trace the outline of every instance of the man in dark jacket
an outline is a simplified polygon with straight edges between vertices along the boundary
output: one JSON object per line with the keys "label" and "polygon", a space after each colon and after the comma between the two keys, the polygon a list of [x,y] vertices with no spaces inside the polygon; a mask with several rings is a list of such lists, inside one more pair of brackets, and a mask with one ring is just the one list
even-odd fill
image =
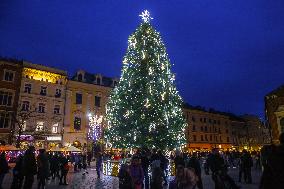
{"label": "man in dark jacket", "polygon": [[[66,178],[69,170],[68,159],[62,154],[60,154],[60,166],[61,172],[59,185],[68,185]],[[63,183],[62,181],[63,178]]]}
{"label": "man in dark jacket", "polygon": [[18,189],[22,188],[23,178],[23,169],[22,171],[23,163],[23,156],[20,154],[17,159],[16,162],[16,164],[13,170],[13,179],[11,187],[11,189]]}
{"label": "man in dark jacket", "polygon": [[284,133],[283,132],[280,136],[279,141],[280,139],[280,145],[278,146],[272,145],[271,144],[270,149],[265,150],[270,152],[267,154],[262,154],[262,156],[266,156],[265,161],[263,161],[263,165],[264,169],[263,174],[261,179],[260,188],[261,189],[283,188],[284,184],[284,137]]}
{"label": "man in dark jacket", "polygon": [[40,149],[39,152],[39,154],[37,158],[38,172],[38,181],[39,179],[38,185],[38,189],[42,188],[43,189],[45,188],[45,180],[48,178],[49,174],[49,164],[48,157],[45,151],[45,149]]}
{"label": "man in dark jacket", "polygon": [[243,167],[244,175],[244,179],[246,183],[251,184],[252,182],[251,172],[251,168],[253,165],[253,161],[251,156],[250,153],[245,150],[244,149],[243,154],[241,158],[241,163]]}
{"label": "man in dark jacket", "polygon": [[37,173],[37,167],[35,155],[34,153],[35,149],[33,146],[30,146],[26,151],[23,158],[23,168],[22,168],[25,181],[24,182],[24,189],[31,189],[34,181],[34,175],[38,174]]}

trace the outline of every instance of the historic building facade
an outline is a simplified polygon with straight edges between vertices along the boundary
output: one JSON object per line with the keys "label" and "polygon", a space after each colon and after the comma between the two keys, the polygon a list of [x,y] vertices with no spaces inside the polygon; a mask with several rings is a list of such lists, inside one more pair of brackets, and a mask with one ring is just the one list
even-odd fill
{"label": "historic building facade", "polygon": [[0,144],[7,143],[12,143],[13,139],[15,123],[15,118],[17,113],[19,94],[19,87],[21,84],[22,61],[17,61],[17,60],[1,58],[0,61]]}
{"label": "historic building facade", "polygon": [[284,132],[284,86],[282,86],[267,94],[265,97],[265,113],[268,124],[268,126],[270,129],[272,140],[275,143],[279,143],[279,135]]}
{"label": "historic building facade", "polygon": [[237,116],[233,114],[229,113],[212,110],[206,110],[200,107],[195,107],[188,105],[184,105],[184,115],[187,121],[188,125],[186,132],[186,136],[189,150],[210,150],[213,148],[220,148],[226,150],[240,150],[244,149],[255,150],[259,150],[261,146],[271,143],[270,142],[269,134],[268,130],[263,123],[258,117],[250,115]]}
{"label": "historic building facade", "polygon": [[37,147],[43,147],[48,148],[54,145],[61,144],[62,141],[64,117],[65,101],[65,94],[67,79],[67,73],[64,71],[40,65],[24,62],[23,67],[20,91],[20,100],[21,106],[18,112],[18,121],[23,124],[17,130],[21,129],[21,140],[23,145],[27,145],[31,142],[34,142]]}
{"label": "historic building facade", "polygon": [[[82,70],[80,70],[67,82],[66,101],[65,115],[64,124],[64,145],[73,145],[77,147],[86,147],[88,142],[88,133],[90,129],[90,123],[95,116],[102,117],[103,121],[106,111],[106,104],[111,91],[115,86],[119,80],[113,78],[105,77],[99,74],[91,74]],[[99,123],[102,131],[105,124],[105,121]]]}
{"label": "historic building facade", "polygon": [[184,115],[187,121],[188,125],[186,132],[186,136],[188,144],[189,150],[210,150],[213,148],[229,149],[234,147],[232,141],[232,137],[231,132],[232,134],[230,123],[230,117],[208,111],[199,107],[193,107],[185,104],[184,109]]}

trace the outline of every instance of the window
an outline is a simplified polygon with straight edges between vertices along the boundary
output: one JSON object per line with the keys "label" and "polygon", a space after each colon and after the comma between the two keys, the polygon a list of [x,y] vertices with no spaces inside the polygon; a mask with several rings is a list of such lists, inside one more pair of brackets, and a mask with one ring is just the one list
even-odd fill
{"label": "window", "polygon": [[229,137],[227,137],[227,143],[231,142],[230,141]]}
{"label": "window", "polygon": [[205,119],[204,117],[204,123],[208,122],[207,121],[206,117]]}
{"label": "window", "polygon": [[210,135],[210,141],[212,141],[212,135]]}
{"label": "window", "polygon": [[0,114],[0,129],[7,128],[9,128],[11,119],[10,115],[7,113],[3,113],[5,112],[1,113]]}
{"label": "window", "polygon": [[192,131],[196,131],[196,126],[194,125],[193,124]]}
{"label": "window", "polygon": [[21,110],[24,111],[29,111],[29,105],[30,105],[29,101],[24,101],[22,102],[22,106]]}
{"label": "window", "polygon": [[77,130],[81,130],[81,118],[77,117],[75,117],[74,122],[74,129]]}
{"label": "window", "polygon": [[39,103],[38,110],[39,113],[45,113],[45,104],[43,103]]}
{"label": "window", "polygon": [[202,122],[202,120],[204,119],[200,118],[200,122]]}
{"label": "window", "polygon": [[82,77],[83,79],[82,75],[83,74],[78,74],[78,81],[82,82]]}
{"label": "window", "polygon": [[61,89],[56,89],[55,96],[56,97],[58,98],[61,97]]}
{"label": "window", "polygon": [[95,105],[96,107],[100,107],[101,99],[101,97],[95,96]]}
{"label": "window", "polygon": [[23,121],[22,125],[23,123],[22,127],[22,131],[26,131],[27,124],[26,126],[26,121]]}
{"label": "window", "polygon": [[0,91],[0,105],[7,106],[12,106],[12,102],[13,94],[10,92],[8,92]]}
{"label": "window", "polygon": [[228,133],[228,129],[226,129],[226,133]]}
{"label": "window", "polygon": [[37,121],[36,126],[36,131],[44,131],[44,122],[42,121]]}
{"label": "window", "polygon": [[205,126],[205,132],[207,132],[207,126]]}
{"label": "window", "polygon": [[29,93],[30,95],[31,91],[31,86],[32,88],[31,84],[27,84],[27,82],[24,87],[24,93]]}
{"label": "window", "polygon": [[13,81],[14,79],[14,72],[9,70],[5,70],[4,75],[4,76],[3,80],[8,81]]}
{"label": "window", "polygon": [[201,126],[201,131],[203,131],[203,126]]}
{"label": "window", "polygon": [[192,116],[192,121],[195,122],[195,117]]}
{"label": "window", "polygon": [[201,141],[205,140],[203,139],[203,135],[201,135]]}
{"label": "window", "polygon": [[55,123],[54,125],[53,123],[52,129],[52,133],[58,133],[58,131],[59,123]]}
{"label": "window", "polygon": [[196,135],[193,135],[193,141],[196,141]]}
{"label": "window", "polygon": [[97,84],[100,85],[101,85],[101,80],[98,76],[97,80]]}
{"label": "window", "polygon": [[205,140],[208,141],[207,135],[205,135]]}
{"label": "window", "polygon": [[43,86],[42,86],[41,87],[40,95],[45,96],[46,96],[47,92],[47,87]]}
{"label": "window", "polygon": [[76,104],[82,104],[82,94],[78,93],[76,93]]}
{"label": "window", "polygon": [[116,86],[117,85],[117,81],[114,81],[114,86]]}
{"label": "window", "polygon": [[54,108],[54,114],[60,114],[60,105],[55,105]]}
{"label": "window", "polygon": [[209,119],[209,123],[211,123],[211,119]]}
{"label": "window", "polygon": [[220,125],[220,120],[219,121],[218,119],[217,124]]}
{"label": "window", "polygon": [[220,142],[222,142],[222,137],[220,135]]}

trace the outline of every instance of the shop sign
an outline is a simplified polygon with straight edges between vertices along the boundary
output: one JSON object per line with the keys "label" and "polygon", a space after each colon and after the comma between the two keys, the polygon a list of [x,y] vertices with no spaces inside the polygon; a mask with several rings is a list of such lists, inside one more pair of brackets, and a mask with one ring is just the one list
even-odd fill
{"label": "shop sign", "polygon": [[49,136],[45,139],[47,139],[47,141],[61,141],[61,136]]}

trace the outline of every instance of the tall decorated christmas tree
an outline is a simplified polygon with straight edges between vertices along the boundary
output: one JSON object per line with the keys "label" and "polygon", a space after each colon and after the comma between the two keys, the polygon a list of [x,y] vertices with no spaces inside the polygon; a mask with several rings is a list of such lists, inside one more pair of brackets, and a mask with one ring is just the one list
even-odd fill
{"label": "tall decorated christmas tree", "polygon": [[150,23],[151,19],[150,15],[148,11],[144,11],[140,16],[142,17],[142,22],[135,32],[129,36],[128,43],[128,48],[125,56],[123,62],[122,74],[119,83],[113,91],[107,106],[107,113],[106,117],[108,122],[108,127],[105,132],[105,136],[108,142],[112,144],[112,147],[119,148],[129,148],[142,147],[166,149],[172,149],[181,146],[185,141],[184,131],[186,126],[186,123],[183,117],[182,106],[182,100],[175,86],[175,76],[171,72],[171,65],[163,42],[159,33],[153,27]]}

